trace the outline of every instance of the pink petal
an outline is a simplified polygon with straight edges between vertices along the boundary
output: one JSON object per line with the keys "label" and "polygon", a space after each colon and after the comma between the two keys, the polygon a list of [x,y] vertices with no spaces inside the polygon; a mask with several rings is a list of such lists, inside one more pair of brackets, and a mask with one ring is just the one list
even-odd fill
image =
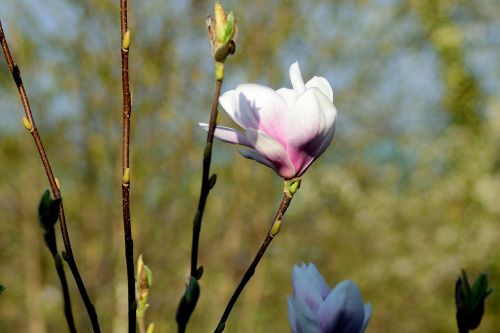
{"label": "pink petal", "polygon": [[[243,145],[248,147],[252,147],[246,136],[242,133],[234,129],[227,127],[221,126],[217,126],[215,130],[214,135],[217,139],[228,143],[237,144]],[[209,124],[204,123],[199,123],[199,126],[203,128],[206,131],[208,131]]]}
{"label": "pink petal", "polygon": [[301,73],[297,61],[290,66],[289,71],[290,78],[292,85],[293,88],[296,94],[296,96],[300,96],[306,89],[306,87],[303,81]]}
{"label": "pink petal", "polygon": [[272,137],[264,133],[248,128],[245,134],[248,140],[258,153],[273,164],[273,169],[281,176],[286,179],[293,178],[296,174],[296,170],[293,165],[284,146],[278,141]]}
{"label": "pink petal", "polygon": [[308,81],[305,85],[308,88],[313,88],[313,87],[317,88],[323,93],[324,93],[327,98],[333,103],[333,91],[329,83],[326,79],[322,77],[314,76],[313,78]]}

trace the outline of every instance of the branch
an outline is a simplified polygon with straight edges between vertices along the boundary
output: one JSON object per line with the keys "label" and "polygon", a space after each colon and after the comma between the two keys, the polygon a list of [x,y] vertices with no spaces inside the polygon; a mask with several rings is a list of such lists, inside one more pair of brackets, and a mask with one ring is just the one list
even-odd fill
{"label": "branch", "polygon": [[203,159],[202,181],[201,186],[197,210],[193,222],[192,250],[191,253],[191,276],[195,277],[198,281],[201,277],[202,273],[202,267],[198,267],[197,261],[199,249],[199,241],[201,229],[201,225],[208,194],[215,184],[216,180],[216,175],[209,176],[210,170],[214,133],[216,125],[216,121],[218,116],[218,104],[223,78],[217,78],[215,84],[215,89],[212,104],[209,125]]}
{"label": "branch", "polygon": [[[256,268],[269,245],[280,230],[282,218],[286,211],[293,197],[294,192],[287,191],[287,187],[285,187],[285,192],[273,222],[261,246],[252,262],[240,282],[227,305],[216,329],[214,332],[219,333],[223,332],[225,327],[226,322],[238,298],[246,285],[254,274]],[[298,181],[300,185],[300,180],[298,180]]]}
{"label": "branch", "polygon": [[135,283],[133,252],[133,243],[131,227],[130,204],[130,166],[129,162],[130,140],[130,121],[132,108],[131,105],[131,98],[129,82],[129,66],[128,62],[129,58],[130,32],[127,27],[127,0],[121,0],[120,4],[121,26],[121,70],[122,82],[123,104],[123,129],[122,152],[122,202],[126,265],[128,286],[128,306],[129,332],[136,332],[136,312]]}
{"label": "branch", "polygon": [[[14,61],[11,55],[1,22],[0,23],[0,40],[6,61],[18,89],[25,113],[23,120],[24,126],[28,129],[32,136],[39,154],[47,176],[54,198],[61,198],[61,192],[47,156],[40,136],[37,129],[30,106],[26,91],[22,80],[19,67]],[[67,228],[63,204],[61,203],[59,215],[60,226],[65,250],[63,257],[70,268],[84,303],[93,327],[94,332],[100,332],[98,320],[94,307],[88,295],[73,255],[69,234]]]}

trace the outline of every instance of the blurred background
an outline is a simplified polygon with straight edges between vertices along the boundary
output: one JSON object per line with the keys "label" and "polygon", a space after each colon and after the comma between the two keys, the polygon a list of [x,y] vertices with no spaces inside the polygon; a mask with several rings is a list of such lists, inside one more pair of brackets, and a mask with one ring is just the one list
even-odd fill
{"label": "blurred background", "polygon": [[[492,285],[500,285],[500,3],[493,0],[471,1],[431,0],[320,0],[314,1],[224,0],[224,8],[234,10],[239,27],[236,54],[227,61],[223,92],[243,82],[256,82],[276,88],[289,87],[288,66],[298,59],[305,81],[315,75],[327,77],[334,90],[334,102],[339,112],[334,143],[303,177],[302,187],[289,208],[282,231],[269,249],[230,317],[226,332],[289,332],[286,300],[291,291],[292,265],[312,261],[332,286],[344,279],[353,279],[374,310],[367,332],[455,332],[454,282],[464,267],[472,280],[480,271],[488,271]],[[79,268],[98,313],[103,332],[126,332],[126,278],[121,210],[121,107],[119,0],[0,0],[0,15],[15,61],[19,64],[40,133],[62,189],[71,240]],[[147,321],[154,321],[158,332],[175,332],[175,310],[189,274],[191,227],[199,191],[205,134],[196,123],[208,120],[214,76],[205,23],[206,14],[212,11],[213,1],[149,1],[129,2],[129,27],[132,32],[130,57],[133,98],[132,135],[132,219],[136,258],[141,252],[154,275]],[[0,320],[3,332],[61,332],[66,330],[59,282],[48,250],[44,247],[37,219],[38,200],[48,184],[32,139],[22,125],[23,108],[3,56],[0,64],[0,282],[7,287],[0,297]],[[201,297],[188,330],[192,332],[213,331],[230,295],[260,245],[282,196],[282,180],[267,168],[242,158],[233,146],[217,142],[212,167],[219,179],[209,198],[202,229],[200,262],[205,268]],[[495,332],[500,326],[500,298],[497,290],[487,299],[485,315],[478,332]],[[77,326],[82,333],[91,327],[73,279],[67,269]],[[233,124],[223,113],[220,123]]]}

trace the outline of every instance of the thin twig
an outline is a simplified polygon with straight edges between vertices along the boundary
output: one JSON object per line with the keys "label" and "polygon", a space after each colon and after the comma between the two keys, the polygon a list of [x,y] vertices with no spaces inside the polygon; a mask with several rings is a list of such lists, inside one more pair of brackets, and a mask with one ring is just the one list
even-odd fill
{"label": "thin twig", "polygon": [[[19,68],[12,58],[2,26],[0,21],[0,40],[6,61],[18,89],[22,102],[26,117],[30,125],[30,132],[33,138],[44,167],[54,198],[61,198],[61,192],[58,186],[49,161],[47,156],[40,136],[37,129],[30,106],[26,91],[24,87]],[[70,268],[84,303],[93,327],[94,332],[100,332],[98,320],[94,307],[88,295],[73,255],[69,234],[67,228],[63,204],[61,202],[59,214],[59,218],[61,231],[65,249],[63,253],[63,257]]]}
{"label": "thin twig", "polygon": [[130,121],[132,108],[131,105],[131,98],[129,82],[129,53],[130,33],[127,26],[127,0],[121,0],[120,5],[121,27],[121,58],[122,62],[121,67],[123,100],[123,130],[122,153],[122,173],[123,177],[122,186],[122,199],[125,251],[128,287],[128,306],[129,332],[136,332],[136,312],[135,281],[133,251],[133,243],[131,227],[130,204],[130,167],[129,162],[130,140]]}
{"label": "thin twig", "polygon": [[288,207],[292,199],[293,195],[286,193],[284,193],[282,200],[270,229],[269,230],[261,246],[251,264],[245,273],[242,279],[233,294],[225,309],[223,314],[215,331],[215,333],[224,332],[225,324],[239,296],[248,282],[254,274],[255,270],[267,248],[278,232],[280,227],[282,218]]}
{"label": "thin twig", "polygon": [[72,312],[70,296],[64,269],[61,258],[58,253],[54,253],[53,256],[54,261],[57,273],[59,277],[61,285],[63,291],[64,307],[64,311],[69,331],[72,333],[76,333],[77,331],[75,326]]}
{"label": "thin twig", "polygon": [[211,183],[209,173],[210,175],[210,168],[214,135],[218,113],[218,102],[221,90],[222,83],[223,79],[216,79],[215,86],[214,96],[213,98],[209,125],[203,159],[202,181],[201,186],[197,210],[193,222],[192,252],[191,255],[191,275],[197,279],[201,278],[201,272],[197,263],[199,247],[199,242],[202,220],[208,195],[211,189]]}

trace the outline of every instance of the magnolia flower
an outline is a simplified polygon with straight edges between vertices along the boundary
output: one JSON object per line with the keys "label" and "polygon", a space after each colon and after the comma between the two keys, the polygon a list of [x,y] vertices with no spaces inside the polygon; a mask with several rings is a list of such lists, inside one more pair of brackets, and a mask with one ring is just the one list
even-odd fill
{"label": "magnolia flower", "polygon": [[[290,66],[289,72],[293,89],[282,88],[276,91],[270,88],[256,84],[241,84],[235,90],[231,90],[222,95],[219,99],[220,103],[227,113],[244,131],[238,131],[232,128],[217,126],[214,136],[223,141],[244,146],[240,151],[243,156],[254,160],[271,168],[286,180],[301,176],[308,168],[326,149],[333,139],[337,112],[333,102],[333,92],[331,86],[325,78],[316,76],[304,84],[297,62]],[[200,124],[203,128],[208,129],[208,124]]]}
{"label": "magnolia flower", "polygon": [[288,298],[288,314],[290,326],[293,333],[363,333],[371,316],[372,309],[370,304],[363,304],[360,292],[358,288],[354,282],[347,280],[341,282],[331,291],[326,282],[318,271],[315,265],[311,263],[307,265],[294,266],[292,276],[293,292],[293,296]]}

